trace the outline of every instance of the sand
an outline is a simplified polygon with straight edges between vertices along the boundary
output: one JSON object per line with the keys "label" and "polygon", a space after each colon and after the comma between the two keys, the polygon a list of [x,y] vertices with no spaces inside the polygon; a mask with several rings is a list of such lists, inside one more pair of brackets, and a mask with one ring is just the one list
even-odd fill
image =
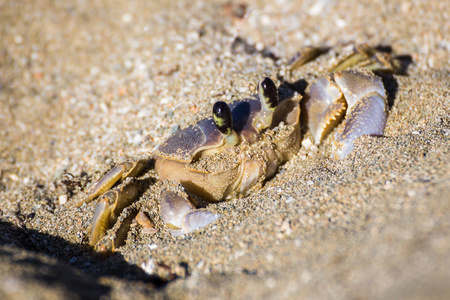
{"label": "sand", "polygon": [[[159,298],[183,299],[198,298],[225,299],[442,299],[450,297],[450,177],[449,172],[450,10],[444,1],[264,1],[233,3],[222,1],[170,1],[0,1],[0,236],[0,299],[126,299]],[[216,100],[231,101],[251,96],[259,79],[264,76],[301,85],[312,80],[325,69],[333,51],[286,77],[285,64],[302,47],[310,45],[337,49],[360,42],[390,50],[407,64],[406,74],[392,76],[386,82],[391,108],[384,137],[363,137],[356,141],[354,151],[343,161],[332,159],[329,139],[317,148],[305,147],[258,191],[248,197],[210,205],[210,209],[224,216],[211,226],[184,237],[172,238],[158,214],[157,189],[160,184],[151,182],[148,189],[131,209],[141,209],[155,221],[158,232],[152,236],[133,224],[124,246],[107,259],[96,257],[88,246],[89,229],[96,202],[77,208],[76,204],[90,186],[115,164],[131,157],[145,158],[179,127],[207,116]]]}

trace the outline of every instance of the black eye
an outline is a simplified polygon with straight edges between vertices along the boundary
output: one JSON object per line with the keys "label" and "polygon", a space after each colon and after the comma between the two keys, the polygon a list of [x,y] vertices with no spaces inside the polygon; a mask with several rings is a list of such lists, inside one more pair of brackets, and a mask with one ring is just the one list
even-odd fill
{"label": "black eye", "polygon": [[277,89],[275,84],[270,78],[266,77],[265,76],[260,82],[258,86],[259,94],[262,102],[264,102],[267,109],[271,111],[275,110],[275,109],[278,104],[278,94]]}
{"label": "black eye", "polygon": [[226,103],[222,101],[219,101],[214,104],[213,109],[213,117],[215,125],[222,134],[227,135],[231,134],[233,125],[232,117],[231,112],[229,107]]}

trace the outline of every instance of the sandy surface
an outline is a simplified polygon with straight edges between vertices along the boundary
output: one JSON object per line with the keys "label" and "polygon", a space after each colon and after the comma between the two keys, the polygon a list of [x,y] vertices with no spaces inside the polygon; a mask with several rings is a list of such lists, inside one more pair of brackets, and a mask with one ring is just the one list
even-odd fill
{"label": "sandy surface", "polygon": [[[248,15],[242,19],[244,7],[224,1],[185,1],[169,5],[162,1],[2,1],[0,7],[0,272],[0,299],[68,299],[108,297],[114,299],[167,298],[323,299],[442,299],[450,297],[450,185],[449,164],[450,10],[444,1],[269,1],[247,2]],[[75,208],[76,201],[85,195],[84,191],[113,165],[130,157],[146,157],[178,127],[208,115],[213,102],[220,100],[231,101],[252,95],[257,81],[263,76],[283,76],[285,63],[303,46],[339,47],[362,42],[389,48],[409,62],[406,75],[396,75],[386,83],[392,106],[384,138],[365,137],[358,140],[354,152],[341,162],[331,159],[328,140],[317,151],[305,148],[257,193],[243,199],[211,205],[211,209],[225,215],[214,225],[185,237],[172,238],[159,218],[156,192],[158,184],[151,185],[134,207],[142,209],[155,220],[158,231],[155,235],[144,234],[137,225],[129,233],[126,245],[108,259],[95,258],[88,246],[88,230],[96,203]],[[293,74],[290,82],[303,79],[309,82],[324,69],[330,57],[325,56]],[[248,44],[233,42],[237,36]]]}

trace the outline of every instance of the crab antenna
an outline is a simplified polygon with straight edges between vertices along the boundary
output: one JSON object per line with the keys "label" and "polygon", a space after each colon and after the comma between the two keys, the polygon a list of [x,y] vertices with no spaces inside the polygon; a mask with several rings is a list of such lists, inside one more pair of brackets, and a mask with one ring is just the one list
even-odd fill
{"label": "crab antenna", "polygon": [[258,87],[259,96],[261,103],[261,110],[258,117],[257,122],[255,126],[260,130],[264,129],[270,126],[272,122],[272,117],[275,110],[278,104],[278,92],[275,84],[270,78],[266,77],[259,82]]}
{"label": "crab antenna", "polygon": [[233,123],[231,111],[229,107],[225,102],[221,101],[217,101],[213,107],[213,117],[214,123],[219,131],[221,132],[225,139],[227,145],[232,146],[236,145],[239,141],[239,137],[233,129]]}

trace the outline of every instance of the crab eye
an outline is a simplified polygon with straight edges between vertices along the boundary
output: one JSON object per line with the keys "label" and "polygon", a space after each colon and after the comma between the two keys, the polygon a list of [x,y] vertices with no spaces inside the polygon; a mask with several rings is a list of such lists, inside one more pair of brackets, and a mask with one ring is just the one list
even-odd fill
{"label": "crab eye", "polygon": [[213,109],[213,117],[215,125],[222,134],[227,135],[232,131],[232,128],[233,124],[231,112],[229,107],[226,103],[222,101],[219,101],[214,104]]}
{"label": "crab eye", "polygon": [[274,82],[270,78],[266,77],[259,82],[258,87],[259,96],[261,104],[261,110],[255,118],[253,122],[256,129],[260,131],[265,129],[271,126],[273,114],[278,104],[278,93],[277,88]]}
{"label": "crab eye", "polygon": [[258,87],[259,95],[265,111],[271,111],[273,112],[276,108],[278,104],[278,94],[277,89],[275,84],[270,78],[266,77],[259,82]]}
{"label": "crab eye", "polygon": [[224,135],[227,144],[231,146],[237,144],[238,140],[238,136],[233,129],[233,124],[232,115],[229,106],[225,102],[221,101],[217,101],[213,107],[213,117],[214,123],[219,131]]}

